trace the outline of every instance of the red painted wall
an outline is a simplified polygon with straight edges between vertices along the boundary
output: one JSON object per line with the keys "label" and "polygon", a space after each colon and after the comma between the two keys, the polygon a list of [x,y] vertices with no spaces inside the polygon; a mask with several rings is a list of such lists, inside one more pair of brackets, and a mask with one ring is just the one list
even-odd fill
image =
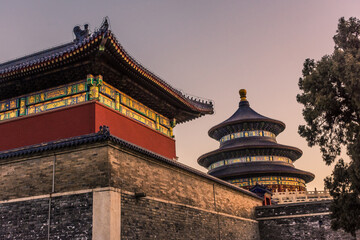
{"label": "red painted wall", "polygon": [[95,103],[95,129],[99,129],[100,126],[103,125],[109,126],[110,132],[113,135],[142,147],[151,151],[172,159],[176,157],[175,146],[175,140],[164,135],[142,124],[119,113],[112,109],[98,103]]}
{"label": "red painted wall", "polygon": [[89,104],[84,104],[46,112],[34,115],[26,116],[2,122],[0,122],[0,151],[46,142],[87,134],[94,132],[94,122],[95,124],[94,108]]}
{"label": "red painted wall", "polygon": [[119,113],[96,102],[89,102],[82,104],[37,114],[0,122],[0,151],[32,145],[92,133],[99,131],[99,126],[104,125],[108,125],[111,134],[139,146],[171,159],[176,157],[174,140],[143,125],[135,121],[124,116]]}

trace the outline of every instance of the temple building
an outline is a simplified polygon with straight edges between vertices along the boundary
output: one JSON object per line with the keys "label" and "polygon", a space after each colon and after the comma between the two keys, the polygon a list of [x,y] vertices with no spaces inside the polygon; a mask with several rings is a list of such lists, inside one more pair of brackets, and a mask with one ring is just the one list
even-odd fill
{"label": "temple building", "polygon": [[[323,228],[318,227],[319,218],[329,230],[330,222],[328,203],[319,203],[316,207],[298,204],[295,208],[264,206],[271,204],[270,193],[263,185],[278,189],[305,189],[305,183],[312,180],[313,174],[294,169],[292,162],[302,155],[299,149],[277,144],[275,138],[285,127],[284,123],[261,116],[251,109],[243,91],[239,109],[231,118],[210,130],[209,135],[221,142],[220,149],[200,157],[199,163],[208,168],[210,175],[176,161],[175,141],[173,130],[176,125],[213,113],[213,105],[211,101],[192,97],[176,89],[145,68],[126,52],[109,28],[108,18],[91,34],[88,25],[73,27],[75,39],[68,43],[0,64],[0,239],[83,239],[104,240],[157,239],[217,239],[225,240],[284,239],[290,239],[286,233],[294,235],[293,226],[299,226],[297,234],[306,234],[306,238],[319,239],[324,236]],[[240,187],[253,188],[252,192]],[[282,222],[274,225],[274,220]]]}
{"label": "temple building", "polygon": [[192,98],[174,88],[141,65],[126,52],[109,29],[107,18],[98,30],[91,34],[86,24],[82,30],[78,25],[74,29],[75,40],[69,43],[4,63],[0,65],[0,151],[1,151],[98,132],[100,126],[105,125],[109,127],[113,135],[168,158],[176,160],[175,143],[173,133],[173,129],[177,123],[182,123],[213,112],[213,107],[210,101]]}
{"label": "temple building", "polygon": [[314,174],[304,171],[295,168],[293,164],[303,154],[300,149],[294,147],[278,144],[275,137],[285,129],[285,125],[283,122],[266,117],[259,114],[252,109],[246,97],[246,90],[242,89],[239,94],[241,98],[238,110],[229,118],[223,122],[211,128],[208,132],[209,136],[220,142],[220,148],[199,157],[198,162],[200,165],[208,169],[209,174],[236,185],[244,188],[249,189],[257,184],[264,185],[274,192],[295,191],[302,191],[306,190],[306,184],[314,179]]}
{"label": "temple building", "polygon": [[[220,232],[229,239],[242,239],[244,229],[249,230],[245,239],[255,239],[259,237],[258,224],[255,219],[255,207],[262,205],[262,199],[256,194],[189,167],[177,161],[173,129],[176,124],[183,123],[214,112],[212,101],[192,97],[176,89],[141,65],[125,51],[109,28],[108,18],[91,34],[88,25],[74,27],[75,39],[68,43],[0,64],[0,239],[82,239],[105,240],[136,239],[195,239],[199,236],[215,240]],[[226,223],[226,230],[219,225],[219,221]]]}

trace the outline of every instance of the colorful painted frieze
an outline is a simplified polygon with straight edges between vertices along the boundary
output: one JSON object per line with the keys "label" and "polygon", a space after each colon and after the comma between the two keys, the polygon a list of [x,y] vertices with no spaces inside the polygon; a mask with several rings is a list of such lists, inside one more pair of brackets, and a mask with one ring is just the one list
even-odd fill
{"label": "colorful painted frieze", "polygon": [[87,101],[86,100],[86,93],[81,93],[83,94],[80,94],[55,100],[47,102],[29,106],[27,110],[27,114],[31,114],[38,113],[63,107],[73,105]]}
{"label": "colorful painted frieze", "polygon": [[111,98],[112,99],[116,99],[117,90],[111,86],[105,83],[103,83],[100,87],[100,93],[101,93],[106,96]]}
{"label": "colorful painted frieze", "polygon": [[231,159],[223,160],[216,162],[212,164],[208,167],[209,170],[225,165],[229,165],[242,162],[247,162],[266,161],[279,161],[291,164],[293,164],[292,160],[286,157],[280,156],[245,156],[243,157],[235,158]]}
{"label": "colorful painted frieze", "polygon": [[9,111],[0,113],[0,121],[11,119],[17,117],[18,117],[18,110],[13,110]]}
{"label": "colorful painted frieze", "polygon": [[159,114],[137,101],[119,91],[115,88],[103,81],[101,76],[94,77],[89,74],[86,80],[55,88],[49,89],[45,91],[33,93],[29,95],[13,99],[0,102],[0,121],[20,116],[29,115],[55,109],[80,103],[90,100],[96,100],[108,107],[114,109],[122,114],[143,124],[167,136],[172,137],[172,127],[169,119]]}
{"label": "colorful painted frieze", "polygon": [[121,104],[126,106],[139,113],[144,115],[153,120],[156,120],[156,114],[154,111],[140,103],[130,97],[126,95],[121,93],[120,102]]}
{"label": "colorful painted frieze", "polygon": [[85,81],[82,82],[58,88],[52,89],[39,93],[33,94],[27,97],[26,98],[26,104],[29,105],[36,104],[38,103],[47,101],[60,98],[71,95],[83,92],[85,92],[87,89]]}
{"label": "colorful painted frieze", "polygon": [[159,131],[165,135],[170,136],[172,136],[170,134],[170,130],[167,128],[160,125],[158,131]]}
{"label": "colorful painted frieze", "polygon": [[157,129],[156,128],[155,122],[147,118],[124,106],[121,109],[121,113],[126,116],[135,120],[153,129]]}
{"label": "colorful painted frieze", "polygon": [[218,162],[217,162],[211,165],[211,169],[223,166],[225,164],[224,161],[220,161]]}
{"label": "colorful painted frieze", "polygon": [[223,137],[220,140],[221,143],[224,142],[234,139],[246,137],[251,137],[258,136],[275,138],[276,137],[274,133],[268,131],[258,130],[255,130],[251,131],[243,131],[230,134]]}
{"label": "colorful painted frieze", "polygon": [[[151,121],[155,121],[155,129],[160,132],[168,136],[172,135],[171,130],[171,125],[169,119],[161,115],[156,113],[156,112],[118,90],[107,83],[103,82],[101,86],[99,86],[99,101],[105,105],[121,112],[121,113],[126,112],[130,116],[136,116],[134,119],[148,126],[153,125],[139,116],[141,115],[147,118]],[[138,114],[128,113],[127,109],[122,110],[122,106],[124,106]]]}
{"label": "colorful painted frieze", "polygon": [[120,94],[118,93],[116,93],[115,102],[115,110],[120,111],[121,111],[120,108]]}
{"label": "colorful painted frieze", "polygon": [[267,176],[263,177],[245,178],[238,179],[235,179],[229,180],[229,182],[242,187],[251,186],[255,185],[256,183],[264,185],[281,185],[298,186],[305,187],[305,181],[302,179],[293,177],[273,176]]}
{"label": "colorful painted frieze", "polygon": [[26,99],[27,98],[21,98],[20,100],[19,115],[22,116],[26,115],[27,114]]}
{"label": "colorful painted frieze", "polygon": [[3,112],[18,108],[19,102],[19,100],[17,99],[10,99],[12,100],[8,100],[0,102],[0,112]]}
{"label": "colorful painted frieze", "polygon": [[112,99],[102,94],[100,94],[99,97],[99,102],[113,109],[115,109],[115,101]]}
{"label": "colorful painted frieze", "polygon": [[171,127],[170,124],[170,120],[169,119],[164,117],[160,115],[159,123],[164,126],[165,126],[169,128]]}

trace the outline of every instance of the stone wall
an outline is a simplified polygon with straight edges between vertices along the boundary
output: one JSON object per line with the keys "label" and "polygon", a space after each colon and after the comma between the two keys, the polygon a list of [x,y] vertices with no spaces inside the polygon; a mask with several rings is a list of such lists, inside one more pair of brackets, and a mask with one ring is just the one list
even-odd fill
{"label": "stone wall", "polygon": [[135,155],[122,149],[111,147],[109,150],[109,160],[111,164],[111,186],[132,192],[144,192],[149,196],[168,201],[185,204],[204,209],[213,211],[217,211],[235,216],[252,219],[255,217],[254,212],[255,207],[262,204],[262,199],[257,198],[238,190],[228,187],[227,184],[220,184],[213,180],[188,171],[185,169],[160,162],[144,156]]}
{"label": "stone wall", "polygon": [[[56,239],[91,239],[92,221],[92,193],[86,193],[84,194],[76,194],[64,196],[52,197],[50,202],[50,197],[46,196],[36,199],[25,199],[16,201],[4,202],[0,202],[0,239],[24,240],[43,239]],[[48,223],[50,219],[50,228]]]}
{"label": "stone wall", "polygon": [[6,160],[0,160],[0,201],[61,192],[74,191],[85,189],[89,189],[109,186],[109,175],[110,171],[108,161],[108,149],[107,145],[101,144],[95,144],[91,146],[85,146],[65,151],[59,150],[55,152],[47,152],[37,155]]}
{"label": "stone wall", "polygon": [[286,204],[257,207],[256,210],[256,217],[259,222],[260,236],[262,240],[274,239],[283,240],[291,239],[292,240],[315,239],[322,240],[334,240],[343,239],[341,240],[353,239],[353,237],[343,231],[333,231],[330,227],[330,209],[329,211],[330,201],[320,201],[316,202],[309,202]]}
{"label": "stone wall", "polygon": [[92,233],[93,193],[89,192],[90,193],[77,194],[55,197],[51,199],[50,226],[50,239],[91,239]]}
{"label": "stone wall", "polygon": [[163,201],[151,198],[135,199],[132,195],[122,194],[121,216],[122,222],[122,239],[130,240],[143,239],[170,239],[174,240],[187,239],[193,239],[206,240],[213,239],[230,240],[239,239],[243,240],[258,239],[258,229],[257,222],[242,218],[237,218],[236,216],[228,215],[184,205],[173,203],[174,202]]}
{"label": "stone wall", "polygon": [[[258,226],[254,214],[255,206],[261,205],[262,200],[238,190],[229,187],[225,184],[220,184],[212,179],[206,178],[182,168],[164,163],[148,157],[135,154],[112,145],[109,149],[109,159],[111,166],[111,186],[122,190],[121,211],[122,239],[166,239],[170,236],[170,239],[220,239],[224,240],[243,239],[259,239]],[[133,196],[135,192],[145,193],[146,197],[137,199]]]}
{"label": "stone wall", "polygon": [[0,201],[25,197],[47,194],[51,193],[52,189],[52,182],[53,160],[53,156],[42,156],[40,157],[27,158],[22,161],[17,159],[7,163],[2,163],[0,160]]}
{"label": "stone wall", "polygon": [[[255,219],[254,207],[261,205],[262,200],[250,193],[183,165],[148,154],[141,153],[107,142],[81,145],[75,148],[60,149],[14,158],[0,160],[0,218],[1,224],[0,239],[46,239],[49,231],[51,239],[121,239],[139,239],[255,239],[259,239],[258,223]],[[147,195],[138,199],[133,196],[138,191]],[[50,205],[50,229],[47,222],[49,215],[49,203]]]}

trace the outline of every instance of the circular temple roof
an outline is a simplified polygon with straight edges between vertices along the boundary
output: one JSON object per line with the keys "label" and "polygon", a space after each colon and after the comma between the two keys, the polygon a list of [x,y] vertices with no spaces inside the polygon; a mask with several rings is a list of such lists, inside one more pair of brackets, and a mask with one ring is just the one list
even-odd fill
{"label": "circular temple roof", "polygon": [[284,163],[279,163],[257,162],[248,162],[246,163],[238,163],[224,166],[213,169],[209,171],[209,174],[216,177],[220,177],[222,179],[228,179],[236,177],[241,178],[245,177],[258,176],[267,176],[272,175],[297,177],[305,180],[306,184],[314,179],[315,175],[309,172],[300,170],[295,168],[294,167]]}
{"label": "circular temple roof", "polygon": [[239,141],[235,141],[231,144],[227,144],[227,145],[213,151],[207,153],[199,157],[198,160],[199,165],[203,166],[207,168],[213,163],[222,160],[237,158],[243,156],[250,156],[267,155],[289,157],[293,162],[302,156],[302,152],[299,148],[279,144],[275,142],[272,142],[264,140],[260,140],[254,136],[253,139],[246,139]]}
{"label": "circular temple roof", "polygon": [[211,128],[208,133],[210,137],[219,140],[225,135],[240,131],[257,129],[258,130],[266,130],[272,132],[277,135],[285,129],[285,125],[283,122],[266,117],[258,113],[251,108],[249,103],[246,98],[246,90],[241,88],[240,93],[241,99],[238,110],[229,118],[223,122]]}
{"label": "circular temple roof", "polygon": [[[208,168],[210,165],[219,161],[235,159],[243,157],[260,156],[273,156],[286,157],[294,161],[301,157],[302,151],[295,147],[278,144],[275,137],[286,128],[283,122],[266,117],[251,109],[246,97],[246,90],[242,89],[239,91],[241,99],[237,111],[229,118],[223,122],[215,126],[209,130],[209,136],[220,142],[220,147],[199,157],[197,162],[202,166]],[[291,176],[300,178],[305,180],[305,182],[311,182],[314,178],[314,174],[297,169],[291,164],[278,161],[252,161],[250,162],[241,162],[230,164],[226,164],[209,170],[209,174],[224,180],[235,178],[243,178],[253,176],[268,176],[272,175],[281,176]]]}

